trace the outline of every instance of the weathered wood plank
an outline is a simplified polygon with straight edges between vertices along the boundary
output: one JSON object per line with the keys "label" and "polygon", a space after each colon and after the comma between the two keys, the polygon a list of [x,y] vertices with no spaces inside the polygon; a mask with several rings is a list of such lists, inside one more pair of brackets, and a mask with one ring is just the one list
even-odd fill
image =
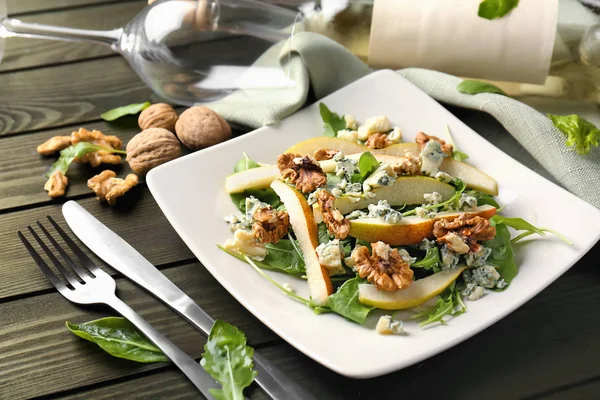
{"label": "weathered wood plank", "polygon": [[[77,201],[84,207],[144,255],[152,264],[159,265],[193,259],[193,255],[172,228],[160,210],[147,188],[139,188],[119,205],[113,208],[100,204],[93,198]],[[0,215],[0,241],[2,248],[0,255],[0,300],[10,296],[20,295],[46,289],[51,287],[37,268],[17,236],[17,231],[36,221],[45,219],[45,215],[50,215],[64,227],[68,228],[62,217],[60,204]]]}
{"label": "weathered wood plank", "polygon": [[[16,69],[27,68],[48,64],[70,62],[105,55],[115,54],[112,50],[105,46],[86,43],[80,43],[18,38],[11,38],[6,40],[3,59],[0,65],[0,71],[8,71]],[[123,4],[112,4],[73,10],[61,11],[20,18],[24,21],[86,29],[97,29],[101,30],[117,28],[127,23],[145,6],[146,1],[136,1]]]}
{"label": "weathered wood plank", "polygon": [[36,129],[45,129],[99,119],[102,112],[122,105],[147,101],[151,98],[151,92],[121,57],[113,57],[98,62],[93,60],[73,64],[2,74],[0,80],[2,87],[0,94],[0,135],[8,133],[16,133]]}
{"label": "weathered wood plank", "polygon": [[[67,128],[60,128],[47,131],[20,136],[7,137],[0,139],[0,199],[0,210],[17,206],[22,206],[35,203],[40,204],[53,202],[43,187],[46,181],[43,175],[59,156],[43,157],[36,153],[36,147],[53,136],[68,135],[80,126],[71,126]],[[124,158],[120,165],[103,165],[97,168],[93,168],[86,164],[73,163],[68,171],[69,185],[66,196],[74,196],[92,192],[87,186],[87,180],[96,174],[108,168],[115,170],[120,176],[132,172]],[[102,122],[81,125],[89,130],[97,129],[108,135],[117,135],[123,142],[123,149],[132,137],[140,131],[134,117],[127,119],[132,123],[127,126],[117,126]]]}
{"label": "weathered wood plank", "polygon": [[558,388],[549,392],[530,397],[526,400],[588,400],[597,399],[600,395],[600,379],[597,377],[583,381],[585,382],[575,383],[563,388]]}
{"label": "weathered wood plank", "polygon": [[[312,390],[318,398],[333,399],[396,398],[399,392],[405,398],[492,399],[537,398],[536,394],[549,392],[553,389],[596,377],[600,364],[599,328],[596,317],[600,311],[600,294],[590,282],[599,281],[594,261],[600,254],[599,244],[574,269],[513,314],[465,342],[432,358],[392,374],[368,380],[355,380],[342,377],[319,365],[284,342],[278,342],[262,349],[263,354],[285,373]],[[138,378],[135,385],[121,383],[77,394],[73,398],[109,398],[111,394],[117,398],[136,398],[135,387],[145,387],[145,382],[160,381],[165,383],[164,387],[151,389],[148,397],[168,397],[170,387],[179,398],[194,398],[195,390],[181,379],[166,372],[156,376]],[[368,344],[349,344],[348,351],[368,351]],[[397,338],[409,345],[411,336]],[[577,397],[559,396],[557,398],[587,398],[583,396]],[[433,329],[445,329],[441,325]],[[372,340],[378,340],[375,332]]]}
{"label": "weathered wood plank", "polygon": [[[65,328],[65,321],[79,323],[115,314],[102,306],[94,310],[73,305],[57,293],[47,294],[0,305],[0,398],[18,399],[49,394],[145,371],[166,365],[162,364],[145,365],[112,357],[94,345],[71,334]],[[275,335],[261,324],[225,291],[200,264],[195,263],[166,270],[165,274],[215,318],[225,320],[241,328],[247,335],[250,343],[258,344],[275,339]],[[117,284],[119,297],[135,309],[153,325],[194,358],[200,358],[206,338],[172,311],[148,294],[125,279],[120,279]]]}
{"label": "weathered wood plank", "polygon": [[[42,0],[44,1],[36,0],[7,0],[8,15],[12,15],[24,13],[41,12],[56,9],[71,7],[84,6],[88,5],[91,6],[110,2],[114,2],[114,0]],[[122,0],[119,2],[130,1],[128,0]]]}

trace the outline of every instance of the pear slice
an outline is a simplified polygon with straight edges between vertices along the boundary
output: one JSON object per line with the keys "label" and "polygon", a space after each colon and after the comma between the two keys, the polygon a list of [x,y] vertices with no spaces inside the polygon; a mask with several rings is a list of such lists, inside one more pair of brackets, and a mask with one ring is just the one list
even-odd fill
{"label": "pear slice", "polygon": [[434,218],[421,218],[417,216],[410,216],[404,217],[396,224],[392,224],[384,222],[379,218],[366,218],[350,221],[350,236],[364,240],[370,243],[381,241],[393,246],[402,245],[415,245],[425,238],[433,238],[433,226],[435,222],[443,219],[451,221],[463,214],[467,214],[471,216],[479,216],[483,218],[488,219],[496,214],[496,208],[490,205],[483,205],[472,211],[466,212],[450,211],[438,213]]}
{"label": "pear slice", "polygon": [[362,153],[369,151],[375,154],[384,154],[398,156],[403,156],[407,151],[417,155],[420,151],[417,143],[400,143],[391,145],[381,149],[371,149],[363,145],[347,140],[336,138],[322,136],[305,140],[294,145],[285,151],[285,153],[293,153],[303,155],[308,155],[312,156],[316,150],[324,148],[331,149],[336,149],[348,154]]}
{"label": "pear slice", "polygon": [[225,182],[225,187],[228,194],[235,193],[239,193],[251,188],[261,189],[269,187],[274,180],[280,177],[279,169],[275,166],[264,166],[241,171],[233,174],[226,177]]}
{"label": "pear slice", "polygon": [[332,284],[327,269],[320,265],[318,257],[315,250],[319,243],[317,226],[314,220],[311,208],[302,194],[292,187],[280,180],[274,180],[270,186],[276,193],[284,204],[288,213],[291,225],[295,234],[306,265],[307,278],[311,299],[314,304],[318,306],[326,306],[329,295],[333,293]]}
{"label": "pear slice", "polygon": [[468,188],[470,188],[494,196],[498,196],[498,186],[496,180],[482,171],[467,163],[448,158],[446,158],[442,163],[439,170],[447,173],[464,181]]}
{"label": "pear slice", "polygon": [[359,301],[363,304],[381,309],[390,310],[394,310],[405,309],[415,307],[438,295],[460,276],[465,267],[461,266],[452,269],[444,270],[419,280],[414,281],[408,288],[392,292],[380,291],[374,285],[368,284],[359,284]]}

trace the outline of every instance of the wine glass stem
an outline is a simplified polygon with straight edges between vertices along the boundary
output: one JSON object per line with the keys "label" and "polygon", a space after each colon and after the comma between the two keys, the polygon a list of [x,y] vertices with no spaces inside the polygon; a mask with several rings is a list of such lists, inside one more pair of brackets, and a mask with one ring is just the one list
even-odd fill
{"label": "wine glass stem", "polygon": [[98,43],[106,45],[110,47],[117,43],[123,32],[122,28],[107,31],[78,29],[56,26],[24,22],[16,19],[5,18],[0,20],[0,37],[24,37],[40,39],[45,39],[65,41],[90,42]]}

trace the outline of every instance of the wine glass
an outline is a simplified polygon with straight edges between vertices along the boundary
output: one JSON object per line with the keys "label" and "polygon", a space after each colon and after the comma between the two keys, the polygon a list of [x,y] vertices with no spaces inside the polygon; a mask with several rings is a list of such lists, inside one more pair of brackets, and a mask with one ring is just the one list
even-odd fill
{"label": "wine glass", "polygon": [[173,103],[189,106],[218,100],[235,91],[261,92],[294,90],[296,84],[281,67],[253,66],[259,56],[274,46],[280,46],[297,31],[302,29],[302,19],[297,11],[253,0],[159,0],[146,7],[124,27],[106,31],[87,30],[28,23],[6,17],[5,0],[0,0],[0,61],[2,56],[3,38],[18,37],[101,43],[108,46],[123,56],[138,75],[157,95]]}

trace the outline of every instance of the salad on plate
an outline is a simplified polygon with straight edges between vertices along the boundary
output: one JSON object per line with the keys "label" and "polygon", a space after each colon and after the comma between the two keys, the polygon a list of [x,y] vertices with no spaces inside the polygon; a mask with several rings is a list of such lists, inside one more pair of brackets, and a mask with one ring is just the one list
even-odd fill
{"label": "salad on plate", "polygon": [[[422,326],[446,323],[448,318],[466,312],[468,302],[508,289],[518,273],[513,244],[528,236],[554,234],[570,245],[568,239],[549,228],[537,228],[523,219],[501,216],[501,207],[496,200],[498,186],[495,179],[466,162],[468,156],[457,149],[446,126],[446,140],[419,131],[414,142],[403,142],[403,131],[392,124],[386,116],[373,116],[361,124],[351,115],[340,116],[321,102],[320,111],[324,124],[324,134],[298,143],[279,154],[274,165],[255,162],[246,155],[235,165],[233,174],[226,177],[225,188],[241,214],[224,217],[233,234],[220,248],[235,257],[248,263],[284,293],[311,308],[318,314],[334,312],[355,323],[364,324],[373,309],[384,310],[375,327],[379,334],[403,334],[403,322],[393,314],[399,310],[413,311],[408,318],[420,321]],[[303,279],[308,286],[309,298],[300,297],[288,283],[280,284],[262,270],[272,270]],[[515,237],[508,228],[520,232]]]}

